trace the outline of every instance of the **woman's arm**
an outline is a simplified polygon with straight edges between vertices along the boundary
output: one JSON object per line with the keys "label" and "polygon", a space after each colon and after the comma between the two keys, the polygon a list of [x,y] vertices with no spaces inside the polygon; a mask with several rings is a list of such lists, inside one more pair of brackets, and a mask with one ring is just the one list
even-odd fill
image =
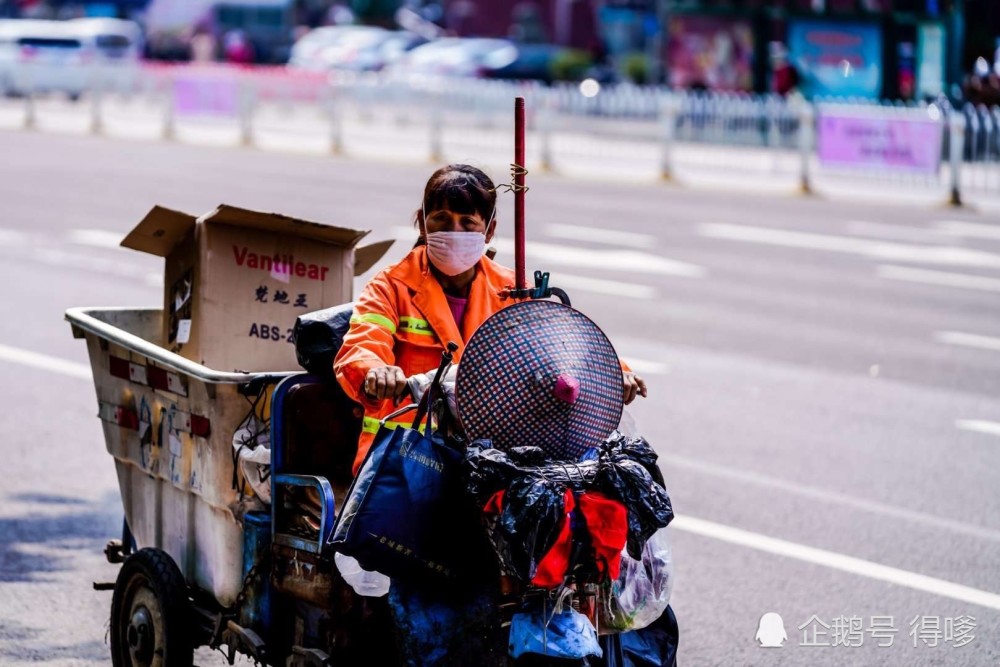
{"label": "woman's arm", "polygon": [[373,370],[378,374],[391,373],[390,369],[395,367],[394,347],[396,330],[398,326],[398,314],[391,284],[380,274],[371,280],[355,302],[350,327],[333,364],[335,376],[347,395],[354,400],[366,406],[376,406],[380,400],[370,396],[365,387],[366,379]]}

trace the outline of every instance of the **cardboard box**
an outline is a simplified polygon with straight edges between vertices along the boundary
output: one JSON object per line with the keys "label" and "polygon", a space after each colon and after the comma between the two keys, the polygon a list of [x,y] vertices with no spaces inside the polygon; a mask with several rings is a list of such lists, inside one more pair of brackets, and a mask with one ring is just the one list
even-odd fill
{"label": "cardboard box", "polygon": [[161,346],[214,369],[224,371],[286,371],[298,369],[292,335],[294,321],[299,314],[348,302],[352,299],[353,278],[367,270],[384,254],[391,242],[382,242],[363,248],[354,247],[369,232],[325,225],[271,213],[264,213],[223,205],[200,218],[156,205],[122,242],[122,246],[164,257],[164,328]]}

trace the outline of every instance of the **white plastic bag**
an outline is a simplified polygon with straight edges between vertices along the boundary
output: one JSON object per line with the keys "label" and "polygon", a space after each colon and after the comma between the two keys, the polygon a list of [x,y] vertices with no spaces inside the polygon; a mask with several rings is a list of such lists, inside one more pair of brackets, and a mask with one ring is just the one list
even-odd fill
{"label": "white plastic bag", "polygon": [[376,571],[370,571],[362,568],[356,559],[338,552],[334,556],[335,565],[343,578],[358,595],[369,597],[381,597],[387,594],[390,587],[390,578]]}
{"label": "white plastic bag", "polygon": [[241,475],[250,486],[254,494],[265,504],[271,504],[269,430],[254,417],[250,415],[235,432],[233,438],[233,447],[238,454]]}
{"label": "white plastic bag", "polygon": [[[445,396],[451,415],[458,421],[455,389],[457,376],[457,365],[451,364],[440,379],[440,386]],[[432,369],[425,373],[416,374],[407,378],[408,386],[415,403],[419,403],[430,386],[438,370]]]}
{"label": "white plastic bag", "polygon": [[600,609],[600,627],[604,630],[622,632],[644,628],[659,618],[668,606],[673,582],[672,571],[673,565],[668,528],[664,527],[654,533],[644,545],[641,560],[633,560],[624,549],[621,558],[620,573],[617,580],[611,584],[610,591],[604,595]]}

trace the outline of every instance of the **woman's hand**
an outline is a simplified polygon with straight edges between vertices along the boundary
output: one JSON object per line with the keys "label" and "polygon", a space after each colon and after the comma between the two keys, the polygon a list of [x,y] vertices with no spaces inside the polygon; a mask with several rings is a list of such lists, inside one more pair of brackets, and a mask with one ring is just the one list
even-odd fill
{"label": "woman's hand", "polygon": [[367,374],[362,389],[364,394],[371,400],[381,400],[400,397],[407,389],[407,379],[402,369],[396,366],[382,366],[371,369]]}
{"label": "woman's hand", "polygon": [[647,397],[647,387],[645,381],[633,372],[627,371],[623,373],[623,384],[624,404],[628,406],[639,394],[643,397]]}

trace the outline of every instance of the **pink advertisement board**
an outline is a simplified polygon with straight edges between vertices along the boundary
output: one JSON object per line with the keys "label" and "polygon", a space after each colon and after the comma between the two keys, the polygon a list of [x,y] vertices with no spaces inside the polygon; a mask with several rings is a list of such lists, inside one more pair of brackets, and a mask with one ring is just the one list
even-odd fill
{"label": "pink advertisement board", "polygon": [[943,135],[942,123],[931,119],[871,117],[822,111],[819,116],[818,124],[817,151],[821,163],[826,166],[870,168],[879,168],[897,171],[928,173],[936,173],[940,165]]}
{"label": "pink advertisement board", "polygon": [[239,114],[239,81],[234,73],[222,71],[205,71],[192,68],[178,71],[173,81],[174,111],[179,116],[201,116],[234,117]]}

